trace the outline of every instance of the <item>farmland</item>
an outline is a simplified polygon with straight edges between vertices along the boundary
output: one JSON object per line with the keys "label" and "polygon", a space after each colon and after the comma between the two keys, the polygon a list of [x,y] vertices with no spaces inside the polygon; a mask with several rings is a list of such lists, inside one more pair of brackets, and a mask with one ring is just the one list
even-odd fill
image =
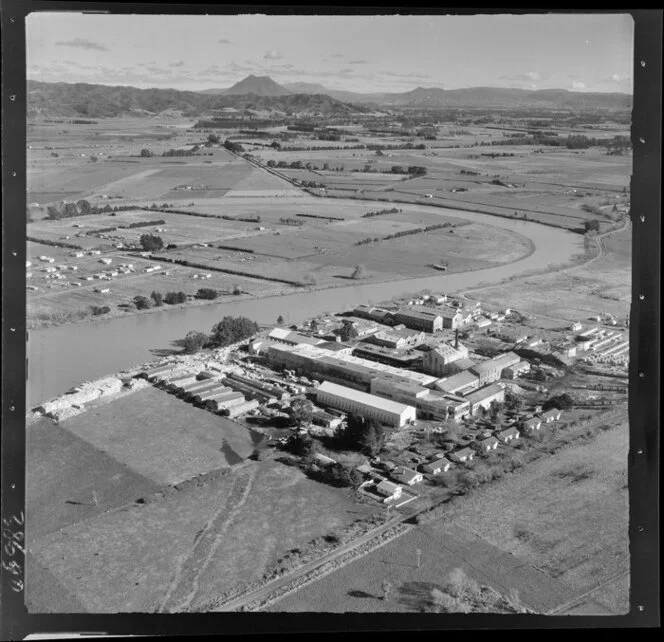
{"label": "farmland", "polygon": [[[590,220],[599,220],[599,232],[611,229],[629,208],[630,154],[609,155],[602,146],[585,149],[510,143],[525,131],[518,118],[505,125],[432,125],[436,138],[423,145],[409,131],[385,131],[360,124],[347,124],[348,141],[315,140],[311,133],[291,130],[281,149],[265,141],[285,135],[286,127],[270,127],[254,138],[241,120],[236,129],[214,131],[246,145],[244,158],[207,139],[207,132],[176,113],[165,113],[148,119],[121,117],[78,123],[32,119],[28,128],[28,200],[32,221],[28,225],[28,236],[51,247],[28,243],[28,260],[43,254],[64,260],[58,244],[103,251],[113,262],[132,261],[144,268],[148,264],[130,252],[144,232],[159,235],[167,247],[158,258],[183,261],[212,271],[206,286],[217,290],[222,297],[241,291],[257,297],[283,293],[304,282],[310,289],[345,285],[358,264],[365,266],[365,283],[386,282],[437,274],[432,266],[443,264],[449,273],[481,269],[518,260],[533,250],[529,242],[517,234],[464,220],[463,211],[477,211],[513,219],[534,221],[582,232]],[[137,312],[131,299],[154,291],[183,291],[191,298],[198,289],[194,269],[181,266],[147,276],[113,276],[105,297],[93,292],[94,286],[67,278],[93,275],[91,261],[66,261],[66,277],[35,274],[28,280],[28,319],[32,328],[92,317],[92,306],[109,306],[105,318]],[[46,207],[82,199],[99,208],[137,208],[46,221]],[[625,127],[607,122],[592,133],[602,139],[625,135]],[[385,236],[448,223],[452,228],[385,240]],[[361,218],[368,212],[395,206],[402,212],[374,218]],[[581,134],[586,130],[560,127],[558,135]],[[409,208],[408,204],[436,206],[426,213]],[[171,149],[186,155],[162,156]],[[324,188],[302,188],[311,181]],[[410,167],[423,168],[423,172],[407,173]],[[617,289],[611,297],[622,298]]]}
{"label": "farmland", "polygon": [[[268,611],[293,612],[322,610],[332,612],[422,612],[429,605],[431,589],[440,587],[448,573],[456,568],[463,568],[470,577],[505,594],[512,589],[518,591],[524,604],[541,613],[571,605],[570,613],[607,615],[627,612],[628,602],[624,573],[629,563],[627,524],[625,518],[627,511],[626,471],[628,436],[624,419],[618,418],[616,427],[601,434],[588,443],[566,448],[521,473],[457,501],[438,520],[418,525],[404,535],[273,604]],[[386,578],[394,587],[394,596],[387,601],[382,600],[382,583]],[[415,552],[422,551],[419,568]],[[591,596],[577,599],[590,591]]]}
{"label": "farmland", "polygon": [[297,470],[270,461],[237,466],[232,473],[151,501],[144,505],[130,504],[71,525],[34,541],[31,547],[32,567],[37,578],[46,578],[58,590],[47,596],[41,591],[32,592],[28,602],[28,610],[58,611],[77,599],[80,609],[88,612],[175,611],[196,606],[215,594],[231,589],[239,582],[248,582],[259,578],[267,567],[293,548],[345,526],[358,518],[351,499],[321,484],[308,480]]}
{"label": "farmland", "polygon": [[602,240],[602,253],[590,263],[566,270],[518,279],[519,288],[510,282],[496,286],[474,290],[471,294],[488,302],[506,304],[533,314],[547,315],[551,317],[582,320],[606,312],[623,319],[629,314],[631,297],[632,231],[628,229],[608,236]]}
{"label": "farmland", "polygon": [[[242,460],[253,452],[254,445],[249,432],[234,422],[217,417],[204,410],[195,408],[173,396],[150,386],[125,398],[96,408],[62,423],[63,429],[86,441],[109,456],[157,484],[175,484],[199,474],[230,466],[224,451],[227,446]],[[162,416],[169,416],[169,421],[165,424]]]}

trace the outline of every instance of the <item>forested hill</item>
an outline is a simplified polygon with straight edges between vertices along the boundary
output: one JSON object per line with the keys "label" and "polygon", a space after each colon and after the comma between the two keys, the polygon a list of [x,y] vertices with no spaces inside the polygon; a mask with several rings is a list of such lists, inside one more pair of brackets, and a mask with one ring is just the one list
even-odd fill
{"label": "forested hill", "polygon": [[130,87],[98,85],[81,83],[47,83],[28,80],[27,108],[28,116],[65,116],[110,117],[128,114],[148,116],[166,111],[181,111],[184,115],[194,117],[213,110],[231,107],[240,110],[270,111],[291,114],[320,114],[326,116],[340,116],[369,111],[367,107],[350,105],[325,95],[292,94],[279,96],[260,96],[252,94],[232,95],[212,95],[195,92],[170,89],[141,89]]}

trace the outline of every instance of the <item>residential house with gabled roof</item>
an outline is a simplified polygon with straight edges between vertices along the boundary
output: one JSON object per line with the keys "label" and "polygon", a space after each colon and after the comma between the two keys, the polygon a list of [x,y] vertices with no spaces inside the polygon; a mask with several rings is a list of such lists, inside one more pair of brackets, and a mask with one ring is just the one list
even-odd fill
{"label": "residential house with gabled roof", "polygon": [[497,449],[499,442],[497,438],[493,436],[490,436],[476,441],[477,447],[482,453],[487,454]]}
{"label": "residential house with gabled roof", "polygon": [[543,421],[538,417],[532,417],[522,421],[522,430],[526,432],[531,432],[535,430],[540,430],[541,425]]}
{"label": "residential house with gabled roof", "polygon": [[559,420],[561,416],[561,410],[556,408],[552,408],[541,414],[541,418],[544,423],[548,423]]}
{"label": "residential house with gabled roof", "polygon": [[403,467],[397,467],[390,473],[391,477],[400,482],[407,485],[412,485],[419,482],[423,481],[423,477],[422,473]]}
{"label": "residential house with gabled roof", "polygon": [[520,434],[516,427],[513,426],[506,429],[498,431],[495,434],[497,439],[504,443],[508,443],[513,440],[519,440]]}
{"label": "residential house with gabled roof", "polygon": [[422,465],[421,467],[423,471],[430,474],[435,475],[446,472],[452,467],[452,462],[446,458],[440,458],[430,462],[428,462]]}
{"label": "residential house with gabled roof", "polygon": [[384,497],[383,501],[386,502],[391,501],[398,498],[402,496],[403,489],[400,485],[384,480],[379,483],[376,487],[377,492]]}
{"label": "residential house with gabled roof", "polygon": [[454,461],[462,463],[470,461],[474,458],[475,452],[471,448],[466,447],[453,451],[447,456]]}

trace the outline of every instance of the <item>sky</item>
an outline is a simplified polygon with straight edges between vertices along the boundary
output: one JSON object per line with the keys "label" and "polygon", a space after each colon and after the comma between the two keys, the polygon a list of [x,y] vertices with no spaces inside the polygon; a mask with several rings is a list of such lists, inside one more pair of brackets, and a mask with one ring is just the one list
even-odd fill
{"label": "sky", "polygon": [[366,92],[404,92],[419,87],[458,88],[484,86],[535,89],[559,88],[577,91],[632,93],[633,45],[633,19],[627,14],[573,14],[442,16],[280,16],[250,15],[219,16],[143,15],[108,15],[69,13],[31,13],[27,19],[27,78],[51,82],[72,82],[197,90],[229,87],[250,74],[269,76],[278,83],[304,82],[319,83],[329,88]]}

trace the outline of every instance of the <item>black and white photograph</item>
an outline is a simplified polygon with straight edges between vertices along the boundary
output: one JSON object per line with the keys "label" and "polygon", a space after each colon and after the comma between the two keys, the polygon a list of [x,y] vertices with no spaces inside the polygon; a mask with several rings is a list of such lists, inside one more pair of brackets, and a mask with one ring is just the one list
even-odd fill
{"label": "black and white photograph", "polygon": [[24,602],[28,614],[200,614],[242,612],[277,614],[492,614],[553,616],[624,616],[630,613],[630,441],[633,226],[635,21],[629,13],[291,15],[253,12],[226,15],[34,11],[25,17],[25,321],[26,325]]}

